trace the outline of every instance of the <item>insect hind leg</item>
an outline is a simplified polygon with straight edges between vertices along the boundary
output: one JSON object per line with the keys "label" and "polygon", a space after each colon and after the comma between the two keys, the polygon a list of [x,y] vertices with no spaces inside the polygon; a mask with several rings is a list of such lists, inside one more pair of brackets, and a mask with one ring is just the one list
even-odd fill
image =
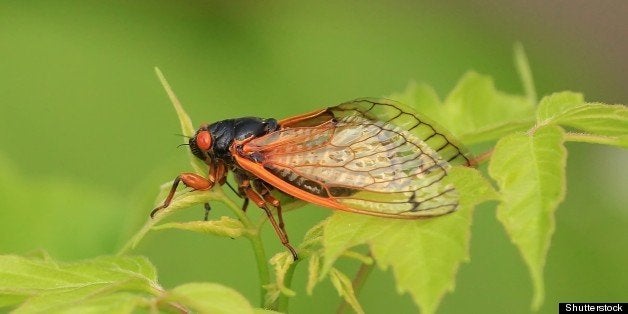
{"label": "insect hind leg", "polygon": [[291,253],[295,262],[298,258],[298,255],[296,251],[292,246],[289,241],[287,234],[283,226],[283,219],[281,215],[281,211],[278,209],[278,216],[280,220],[280,223],[277,222],[267,204],[275,205],[275,204],[279,205],[279,201],[273,198],[266,198],[254,191],[250,184],[250,180],[244,180],[240,183],[240,187],[243,190],[245,197],[252,201],[265,212],[281,242]]}
{"label": "insect hind leg", "polygon": [[253,186],[257,193],[259,193],[267,203],[271,205],[277,209],[278,223],[279,227],[288,239],[288,235],[286,231],[282,213],[282,209],[280,201],[270,194],[271,188],[261,180],[253,180]]}

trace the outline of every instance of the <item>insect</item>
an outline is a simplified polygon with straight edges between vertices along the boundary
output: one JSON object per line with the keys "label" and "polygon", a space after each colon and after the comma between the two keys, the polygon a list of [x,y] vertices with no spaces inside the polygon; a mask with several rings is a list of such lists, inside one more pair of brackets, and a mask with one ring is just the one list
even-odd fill
{"label": "insect", "polygon": [[[264,210],[282,243],[292,254],[295,260],[299,257],[290,244],[283,220],[281,202],[270,193],[274,190],[314,204],[342,211],[392,218],[413,219],[437,216],[455,211],[458,205],[458,194],[453,185],[442,183],[448,169],[455,164],[472,165],[463,147],[433,122],[401,104],[390,100],[363,98],[343,103],[339,105],[282,120],[248,117],[225,120],[201,125],[194,136],[189,139],[189,147],[193,155],[205,162],[209,168],[207,178],[193,173],[182,173],[175,178],[171,189],[163,204],[151,211],[151,218],[160,210],[169,206],[179,183],[196,190],[208,190],[225,183],[228,172],[233,172],[239,196],[244,198],[243,211],[250,201]],[[273,216],[270,206],[276,208],[277,220]],[[205,203],[206,215],[210,207]]]}

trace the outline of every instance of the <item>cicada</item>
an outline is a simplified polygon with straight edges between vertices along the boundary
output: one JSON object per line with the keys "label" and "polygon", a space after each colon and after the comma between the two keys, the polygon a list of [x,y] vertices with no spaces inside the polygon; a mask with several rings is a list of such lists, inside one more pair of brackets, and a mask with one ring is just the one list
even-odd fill
{"label": "cicada", "polygon": [[[351,101],[305,114],[280,120],[249,117],[223,120],[210,124],[203,124],[189,140],[189,147],[194,156],[206,163],[209,169],[207,177],[192,173],[182,173],[176,177],[170,191],[163,204],[152,211],[151,217],[171,203],[177,187],[181,183],[195,190],[206,190],[225,184],[228,172],[232,172],[239,196],[244,198],[244,211],[250,200],[264,211],[282,243],[297,260],[297,254],[288,239],[282,216],[282,203],[270,192],[277,191],[310,203],[342,211],[390,218],[413,219],[438,216],[453,212],[458,208],[458,194],[454,186],[442,181],[453,164],[471,165],[470,159],[464,148],[449,134],[433,122],[401,104],[390,100],[365,98]],[[276,208],[277,220],[273,217],[272,207]]]}

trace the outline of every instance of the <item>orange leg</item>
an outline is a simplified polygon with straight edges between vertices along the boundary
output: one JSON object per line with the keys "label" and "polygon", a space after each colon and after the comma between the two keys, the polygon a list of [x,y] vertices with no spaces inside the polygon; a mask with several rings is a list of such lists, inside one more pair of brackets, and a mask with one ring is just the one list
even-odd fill
{"label": "orange leg", "polygon": [[[195,190],[208,190],[212,188],[215,183],[199,175],[192,173],[182,173],[176,177],[174,181],[170,191],[163,204],[155,209],[149,214],[152,219],[156,213],[161,210],[169,206],[173,198],[177,188],[181,181],[185,186],[193,188]],[[206,204],[206,212],[208,213],[208,208],[209,204]]]}
{"label": "orange leg", "polygon": [[[268,201],[266,200],[251,188],[249,180],[245,180],[241,183],[241,187],[246,197],[255,203],[259,207],[264,210],[274,228],[276,233],[280,239],[282,244],[290,251],[293,256],[295,262],[298,258],[296,251],[289,242],[287,234],[283,227],[283,220],[284,219],[280,218],[281,224],[278,224],[267,205],[267,203],[280,205],[279,204],[278,200],[274,199],[274,197]],[[281,214],[278,215],[281,217]]]}
{"label": "orange leg", "polygon": [[279,201],[276,198],[269,194],[265,194],[267,195],[264,195],[264,200],[269,203],[274,205],[273,206],[276,208],[277,212],[278,220],[278,224],[280,228],[284,233],[288,239],[288,235],[285,229],[285,226],[283,218],[281,205]]}
{"label": "orange leg", "polygon": [[284,223],[280,201],[270,194],[271,189],[261,180],[256,180],[252,182],[255,189],[263,198],[266,202],[270,204],[277,209],[278,223],[280,228],[288,239],[288,235],[285,229],[285,225]]}

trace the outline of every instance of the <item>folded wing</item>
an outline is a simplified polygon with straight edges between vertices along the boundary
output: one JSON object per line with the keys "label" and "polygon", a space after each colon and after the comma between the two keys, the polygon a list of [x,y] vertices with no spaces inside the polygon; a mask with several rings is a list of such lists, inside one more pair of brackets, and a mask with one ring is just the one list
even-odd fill
{"label": "folded wing", "polygon": [[243,168],[287,193],[313,203],[338,209],[374,215],[401,218],[416,218],[446,214],[455,210],[458,204],[458,195],[453,185],[442,182],[452,164],[469,164],[462,147],[435,124],[399,104],[385,100],[360,99],[307,115],[280,121],[282,129],[246,143],[239,158]]}

